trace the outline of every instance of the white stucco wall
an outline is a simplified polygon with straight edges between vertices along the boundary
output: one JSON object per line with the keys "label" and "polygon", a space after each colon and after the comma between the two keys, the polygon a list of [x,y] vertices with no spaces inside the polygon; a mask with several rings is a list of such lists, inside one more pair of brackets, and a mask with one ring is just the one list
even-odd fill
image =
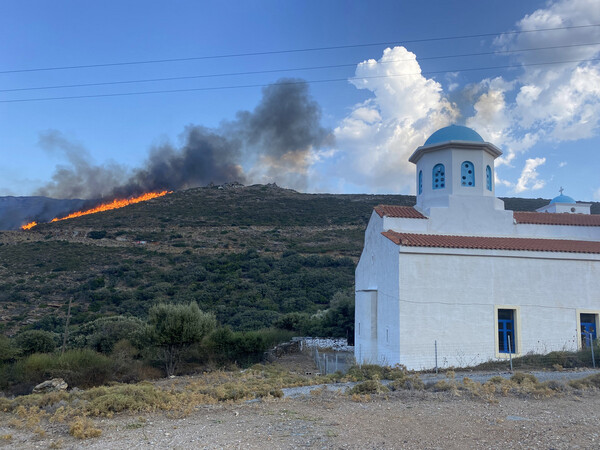
{"label": "white stucco wall", "polygon": [[591,204],[587,203],[551,203],[543,207],[537,209],[538,212],[559,213],[567,213],[586,214],[590,214]]}
{"label": "white stucco wall", "polygon": [[[356,269],[355,281],[355,357],[359,363],[380,363],[391,347],[397,353],[399,349],[399,333],[398,326],[399,320],[398,287],[398,247],[392,242],[381,235],[381,227],[384,221],[374,212],[365,233],[365,246]],[[387,344],[382,347],[382,341]],[[372,322],[375,314],[376,321]]]}
{"label": "white stucco wall", "polygon": [[475,364],[500,357],[497,351],[495,308],[501,306],[517,310],[517,354],[578,348],[578,309],[600,310],[600,259],[597,255],[585,260],[578,260],[569,255],[549,255],[542,252],[515,252],[455,251],[433,252],[429,249],[418,250],[403,248],[399,255],[400,351],[395,360],[388,356],[390,364],[401,363],[412,369],[425,369],[435,367],[434,346],[438,342],[438,365],[443,366],[462,366]]}

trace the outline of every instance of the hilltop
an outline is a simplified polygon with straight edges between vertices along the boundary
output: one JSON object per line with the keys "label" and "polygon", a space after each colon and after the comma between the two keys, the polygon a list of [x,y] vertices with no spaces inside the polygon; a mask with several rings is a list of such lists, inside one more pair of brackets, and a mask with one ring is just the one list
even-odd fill
{"label": "hilltop", "polygon": [[[149,306],[158,301],[197,301],[201,308],[215,312],[220,322],[242,331],[269,326],[296,312],[314,314],[328,309],[336,294],[344,298],[351,298],[355,265],[362,249],[365,228],[374,206],[380,204],[414,205],[414,196],[392,195],[359,195],[305,194],[271,185],[244,186],[234,183],[228,185],[189,189],[120,209],[49,224],[42,224],[28,231],[0,231],[0,326],[6,334],[12,334],[24,326],[59,331],[64,327],[64,318],[69,298],[74,299],[72,324],[83,323],[110,314],[128,314],[144,317]],[[505,199],[506,209],[533,210],[547,203],[547,199]],[[600,213],[600,203],[592,206],[592,212]],[[340,334],[343,330],[330,330],[332,334]]]}

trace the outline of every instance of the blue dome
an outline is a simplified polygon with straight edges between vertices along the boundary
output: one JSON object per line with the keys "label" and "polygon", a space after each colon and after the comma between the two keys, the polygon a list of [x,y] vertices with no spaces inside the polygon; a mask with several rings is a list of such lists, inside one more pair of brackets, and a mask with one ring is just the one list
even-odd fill
{"label": "blue dome", "polygon": [[574,199],[568,196],[562,194],[556,197],[551,200],[550,204],[557,203],[562,203],[575,204],[576,202]]}
{"label": "blue dome", "polygon": [[424,145],[426,146],[449,141],[461,141],[484,142],[483,138],[476,132],[472,129],[464,126],[452,125],[440,129],[433,133],[426,141]]}

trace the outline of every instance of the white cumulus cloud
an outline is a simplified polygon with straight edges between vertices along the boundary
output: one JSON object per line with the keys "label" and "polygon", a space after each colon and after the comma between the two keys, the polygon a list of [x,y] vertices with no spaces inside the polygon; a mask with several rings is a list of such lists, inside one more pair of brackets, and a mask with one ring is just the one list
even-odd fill
{"label": "white cumulus cloud", "polygon": [[525,165],[518,180],[514,189],[517,194],[527,190],[535,190],[540,189],[545,186],[545,181],[538,178],[539,174],[536,170],[538,166],[542,165],[546,162],[546,158],[531,158],[526,160]]}
{"label": "white cumulus cloud", "polygon": [[408,162],[408,157],[434,131],[455,121],[458,115],[456,107],[449,102],[443,94],[441,84],[423,76],[415,55],[402,47],[386,48],[379,60],[370,59],[357,65],[355,78],[350,81],[358,88],[370,90],[374,96],[368,100],[355,106],[349,115],[343,119],[335,131],[339,159],[335,166],[336,176],[345,176],[347,182],[370,191],[401,191],[414,188],[414,166]]}

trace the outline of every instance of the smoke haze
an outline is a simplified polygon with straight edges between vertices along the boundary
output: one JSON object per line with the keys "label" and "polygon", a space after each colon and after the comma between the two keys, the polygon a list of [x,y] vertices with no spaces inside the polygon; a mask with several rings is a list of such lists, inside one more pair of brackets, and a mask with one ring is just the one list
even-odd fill
{"label": "smoke haze", "polygon": [[235,120],[224,122],[216,129],[190,125],[184,129],[182,146],[178,148],[166,143],[152,149],[144,166],[129,173],[117,164],[93,165],[89,163],[89,154],[82,146],[68,141],[58,131],[50,131],[41,135],[39,144],[50,151],[61,151],[67,158],[69,165],[57,167],[50,183],[38,190],[35,194],[59,198],[83,198],[94,199],[124,197],[157,190],[174,190],[206,185],[211,182],[219,184],[235,181],[243,183],[256,182],[276,182],[287,187],[302,189],[306,187],[306,177],[311,151],[326,146],[334,145],[332,131],[321,127],[321,108],[309,93],[308,85],[301,80],[293,79],[283,79],[264,88],[261,101],[253,111],[241,111],[237,113]]}

